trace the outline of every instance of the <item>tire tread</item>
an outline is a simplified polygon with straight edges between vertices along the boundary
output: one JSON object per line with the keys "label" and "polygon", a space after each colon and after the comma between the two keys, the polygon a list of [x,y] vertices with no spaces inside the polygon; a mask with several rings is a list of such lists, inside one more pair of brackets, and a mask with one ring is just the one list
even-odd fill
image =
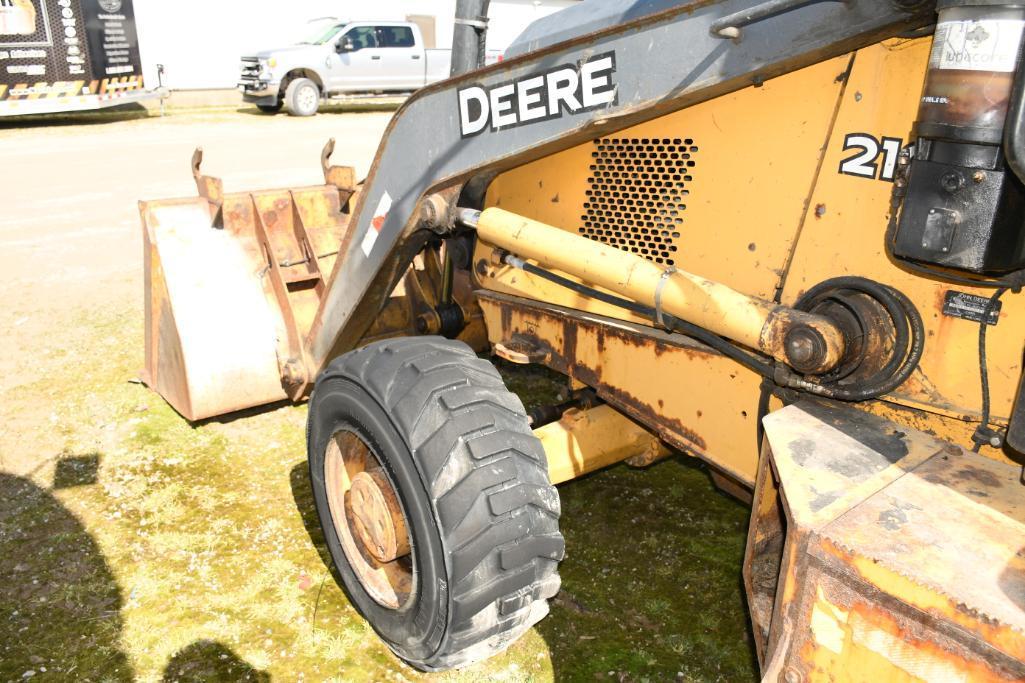
{"label": "tire tread", "polygon": [[549,479],[542,443],[532,434],[521,400],[508,390],[496,368],[463,343],[434,336],[379,341],[333,360],[320,378],[344,377],[364,387],[390,415],[410,450],[432,502],[445,549],[450,580],[448,630],[438,651],[425,662],[412,662],[420,668],[435,671],[468,665],[502,651],[548,612],[547,601],[558,589],[557,563],[564,556],[564,541],[557,526],[561,511],[557,492]]}

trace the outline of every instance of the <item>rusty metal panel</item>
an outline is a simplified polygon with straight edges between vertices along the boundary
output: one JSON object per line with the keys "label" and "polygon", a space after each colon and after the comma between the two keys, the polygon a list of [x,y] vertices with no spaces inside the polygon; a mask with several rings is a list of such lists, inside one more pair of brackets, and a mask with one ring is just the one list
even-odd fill
{"label": "rusty metal panel", "polygon": [[[1025,509],[1018,469],[848,406],[806,400],[773,413],[765,419],[767,448],[759,478],[745,570],[765,675],[770,680],[1007,681],[1025,678]],[[752,581],[756,569],[779,561],[778,587]],[[773,601],[770,631],[765,634],[767,600]],[[785,550],[779,551],[780,518],[772,512],[782,513]]]}
{"label": "rusty metal panel", "polygon": [[[201,153],[192,162],[200,197],[144,202],[140,207],[144,230],[146,309],[146,365],[142,379],[188,419],[194,421],[287,399],[301,400],[307,387],[305,342],[325,288],[325,275],[334,265],[347,234],[348,214],[341,210],[355,190],[331,185],[223,194],[221,180],[200,174]],[[438,304],[442,278],[438,251],[429,250],[415,260],[368,329],[363,342],[418,332],[418,317]],[[461,271],[453,281],[453,299],[462,309],[466,326],[458,337],[479,350],[484,344],[483,318],[474,301],[469,274]],[[329,167],[325,161],[325,175],[344,183],[351,175],[344,167]]]}
{"label": "rusty metal panel", "polygon": [[679,449],[706,460],[746,486],[753,486],[755,473],[756,407],[760,380],[752,373],[741,371],[734,363],[708,347],[682,336],[587,313],[492,292],[479,291],[478,296],[492,345],[504,342],[515,336],[528,341],[541,351],[540,360],[548,366],[596,389],[602,398]]}

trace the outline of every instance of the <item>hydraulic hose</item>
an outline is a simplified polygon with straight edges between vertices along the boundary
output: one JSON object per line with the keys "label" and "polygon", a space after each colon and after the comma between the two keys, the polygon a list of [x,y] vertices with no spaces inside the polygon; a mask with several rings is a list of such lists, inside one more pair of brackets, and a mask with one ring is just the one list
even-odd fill
{"label": "hydraulic hose", "polygon": [[[727,340],[707,330],[680,319],[672,315],[663,313],[663,321],[671,331],[681,332],[709,346],[763,376],[772,377],[773,367],[771,360],[741,350]],[[509,253],[503,260],[507,264],[593,299],[630,311],[640,316],[654,320],[657,315],[654,308],[612,295],[568,279],[533,265]]]}
{"label": "hydraulic hose", "polygon": [[[799,310],[814,306],[844,291],[866,294],[882,305],[893,321],[895,333],[893,355],[883,367],[869,378],[844,385],[839,383],[843,376],[816,382],[800,377],[781,364],[774,364],[771,359],[742,350],[728,340],[705,329],[671,315],[663,314],[663,323],[669,331],[683,334],[699,341],[779,385],[820,396],[845,401],[860,401],[876,398],[892,391],[905,382],[918,365],[924,350],[925,331],[920,314],[906,295],[888,286],[861,277],[843,277],[824,282],[808,291],[796,305]],[[654,320],[656,315],[654,308],[601,291],[539,267],[511,254],[505,254],[502,259],[504,263],[580,294]]]}
{"label": "hydraulic hose", "polygon": [[829,299],[835,299],[846,293],[859,293],[867,295],[882,306],[892,320],[894,328],[893,351],[887,363],[870,377],[845,385],[841,384],[842,378],[832,378],[827,375],[819,384],[800,380],[788,382],[788,386],[824,396],[847,401],[860,401],[878,397],[894,390],[906,381],[917,367],[924,351],[925,330],[921,315],[907,296],[892,287],[860,277],[841,277],[828,280],[815,286],[801,297],[795,305],[796,309],[809,311]]}

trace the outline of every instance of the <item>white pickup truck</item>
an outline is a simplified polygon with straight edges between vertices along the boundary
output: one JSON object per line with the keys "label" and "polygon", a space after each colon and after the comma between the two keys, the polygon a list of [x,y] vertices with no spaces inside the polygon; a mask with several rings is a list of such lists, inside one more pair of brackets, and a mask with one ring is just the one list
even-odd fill
{"label": "white pickup truck", "polygon": [[[245,102],[256,104],[261,111],[274,114],[284,107],[294,116],[312,116],[326,98],[363,93],[407,93],[449,76],[452,51],[445,49],[427,49],[419,27],[415,23],[396,21],[340,21],[320,28],[314,36],[293,46],[263,51],[242,58],[240,88]],[[497,54],[490,54],[489,62],[499,58]]]}

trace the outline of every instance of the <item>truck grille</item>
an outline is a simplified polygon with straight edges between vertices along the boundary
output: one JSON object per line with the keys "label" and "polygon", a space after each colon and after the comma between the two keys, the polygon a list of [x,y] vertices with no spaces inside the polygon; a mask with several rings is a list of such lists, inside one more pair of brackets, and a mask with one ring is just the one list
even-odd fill
{"label": "truck grille", "polygon": [[254,81],[258,80],[261,72],[261,68],[258,59],[252,58],[242,58],[241,63],[241,78],[244,80]]}
{"label": "truck grille", "polygon": [[580,233],[589,238],[641,256],[658,264],[675,265],[675,255],[680,245],[687,190],[695,164],[693,157],[698,150],[692,139],[672,138],[606,138],[595,140]]}

